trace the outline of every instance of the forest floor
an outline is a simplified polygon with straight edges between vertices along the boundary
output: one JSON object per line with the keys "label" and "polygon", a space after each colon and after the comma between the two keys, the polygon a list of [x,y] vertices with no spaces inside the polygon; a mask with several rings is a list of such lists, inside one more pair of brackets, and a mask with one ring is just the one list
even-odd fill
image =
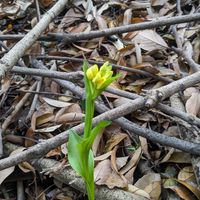
{"label": "forest floor", "polygon": [[96,199],[113,200],[117,199],[186,200],[196,200],[200,199],[200,123],[200,37],[199,30],[200,26],[199,1],[177,0],[137,0],[133,1],[65,0],[12,0],[0,2],[0,75],[1,79],[0,98],[0,199],[57,200],[87,199],[82,179],[72,170],[68,162],[67,141],[71,127],[82,135],[85,112],[85,97],[82,67],[85,58],[92,65],[96,64],[101,67],[107,60],[113,66],[114,74],[121,73],[120,77],[111,84],[96,102],[94,123],[105,119],[112,120],[112,124],[101,132],[96,138],[92,148],[95,159],[94,175],[96,188]]}

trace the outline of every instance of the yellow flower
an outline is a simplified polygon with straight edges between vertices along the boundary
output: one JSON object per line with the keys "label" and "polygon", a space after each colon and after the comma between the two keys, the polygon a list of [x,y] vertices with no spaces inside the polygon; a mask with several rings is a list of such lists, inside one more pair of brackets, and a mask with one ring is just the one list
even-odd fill
{"label": "yellow flower", "polygon": [[105,82],[106,80],[106,78],[101,76],[101,74],[102,73],[98,72],[94,79],[92,81],[94,85],[96,88],[97,89],[101,89],[101,88]]}
{"label": "yellow flower", "polygon": [[87,78],[93,83],[94,90],[95,89],[99,90],[104,89],[114,80],[112,76],[113,76],[112,65],[109,64],[109,62],[105,62],[99,69],[97,65],[94,65],[88,69],[87,69],[86,74]]}
{"label": "yellow flower", "polygon": [[[100,69],[101,75],[101,76],[105,76],[108,77],[108,73],[109,75],[111,71],[112,73],[112,65],[110,65],[108,61],[106,62],[102,65]],[[112,76],[111,74],[110,78]]]}
{"label": "yellow flower", "polygon": [[90,80],[93,80],[97,74],[99,70],[97,65],[96,64],[92,66],[87,70],[86,75],[88,76],[86,77]]}

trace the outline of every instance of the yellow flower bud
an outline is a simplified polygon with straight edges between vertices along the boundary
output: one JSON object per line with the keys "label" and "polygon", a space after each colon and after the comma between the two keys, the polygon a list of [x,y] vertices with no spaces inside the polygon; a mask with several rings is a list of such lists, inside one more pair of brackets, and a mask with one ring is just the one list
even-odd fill
{"label": "yellow flower bud", "polygon": [[101,75],[102,76],[106,76],[107,73],[112,71],[112,67],[109,63],[108,61],[106,62],[102,65],[100,69]]}
{"label": "yellow flower bud", "polygon": [[86,71],[87,78],[90,80],[93,80],[97,74],[99,70],[97,65],[96,64],[92,66]]}
{"label": "yellow flower bud", "polygon": [[96,90],[100,90],[104,89],[114,80],[112,76],[113,76],[112,65],[109,64],[109,62],[105,62],[99,69],[97,65],[94,65],[88,69],[87,68],[86,75],[88,79],[88,80],[92,81],[93,88],[94,92],[96,88]]}
{"label": "yellow flower bud", "polygon": [[102,77],[100,72],[98,72],[94,79],[92,81],[96,88],[97,89],[101,89],[103,84],[105,83],[106,79],[105,77]]}

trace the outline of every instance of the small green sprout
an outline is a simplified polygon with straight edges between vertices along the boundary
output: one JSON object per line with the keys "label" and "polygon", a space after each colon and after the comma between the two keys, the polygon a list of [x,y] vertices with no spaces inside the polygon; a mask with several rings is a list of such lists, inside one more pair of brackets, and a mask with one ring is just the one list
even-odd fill
{"label": "small green sprout", "polygon": [[94,101],[113,81],[117,79],[120,75],[113,76],[112,66],[106,61],[99,70],[98,65],[94,65],[89,68],[89,65],[87,61],[84,61],[83,67],[86,97],[86,103],[85,120],[84,133],[83,138],[78,134],[72,130],[69,136],[68,147],[68,158],[69,162],[72,167],[83,179],[85,183],[88,196],[89,200],[94,200],[95,196],[94,189],[95,189],[94,180],[94,160],[93,153],[91,149],[94,141],[97,135],[107,126],[111,124],[111,121],[102,121],[97,124],[93,129],[92,126],[92,121],[94,114]]}

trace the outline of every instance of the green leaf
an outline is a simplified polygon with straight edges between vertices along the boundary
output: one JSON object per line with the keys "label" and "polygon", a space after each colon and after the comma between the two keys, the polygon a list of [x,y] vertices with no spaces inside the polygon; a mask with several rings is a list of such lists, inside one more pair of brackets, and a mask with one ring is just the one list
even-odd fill
{"label": "green leaf", "polygon": [[111,121],[102,121],[98,123],[92,130],[89,137],[82,140],[78,146],[81,146],[78,148],[82,148],[85,149],[86,152],[83,153],[89,152],[89,151],[92,147],[92,145],[96,137],[100,132],[102,129],[111,124]]}
{"label": "green leaf", "polygon": [[88,176],[86,181],[85,179],[86,187],[87,191],[89,200],[94,200],[95,195],[94,190],[95,192],[94,187],[95,187],[94,180],[94,159],[92,150],[89,151],[88,166],[88,172],[87,170]]}
{"label": "green leaf", "polygon": [[102,130],[103,129],[108,126],[113,122],[111,121],[102,121],[100,122],[93,128],[89,138],[88,141],[89,139],[88,143],[89,141],[89,147],[92,148],[92,145],[96,137]]}
{"label": "green leaf", "polygon": [[118,74],[114,76],[105,81],[105,83],[103,85],[103,90],[105,90],[105,88],[109,86],[114,80],[118,79],[121,75],[122,74]]}
{"label": "green leaf", "polygon": [[80,151],[78,147],[78,143],[79,144],[83,141],[82,137],[81,137],[75,132],[71,130],[70,129],[70,133],[68,143],[68,158],[69,162],[72,167],[80,176],[84,176],[84,170],[82,160],[82,156],[81,158],[82,153]]}
{"label": "green leaf", "polygon": [[115,76],[108,79],[107,79],[103,85],[101,90],[98,90],[98,94],[97,92],[96,96],[99,96],[110,84],[121,76],[121,74],[119,74],[115,75]]}

